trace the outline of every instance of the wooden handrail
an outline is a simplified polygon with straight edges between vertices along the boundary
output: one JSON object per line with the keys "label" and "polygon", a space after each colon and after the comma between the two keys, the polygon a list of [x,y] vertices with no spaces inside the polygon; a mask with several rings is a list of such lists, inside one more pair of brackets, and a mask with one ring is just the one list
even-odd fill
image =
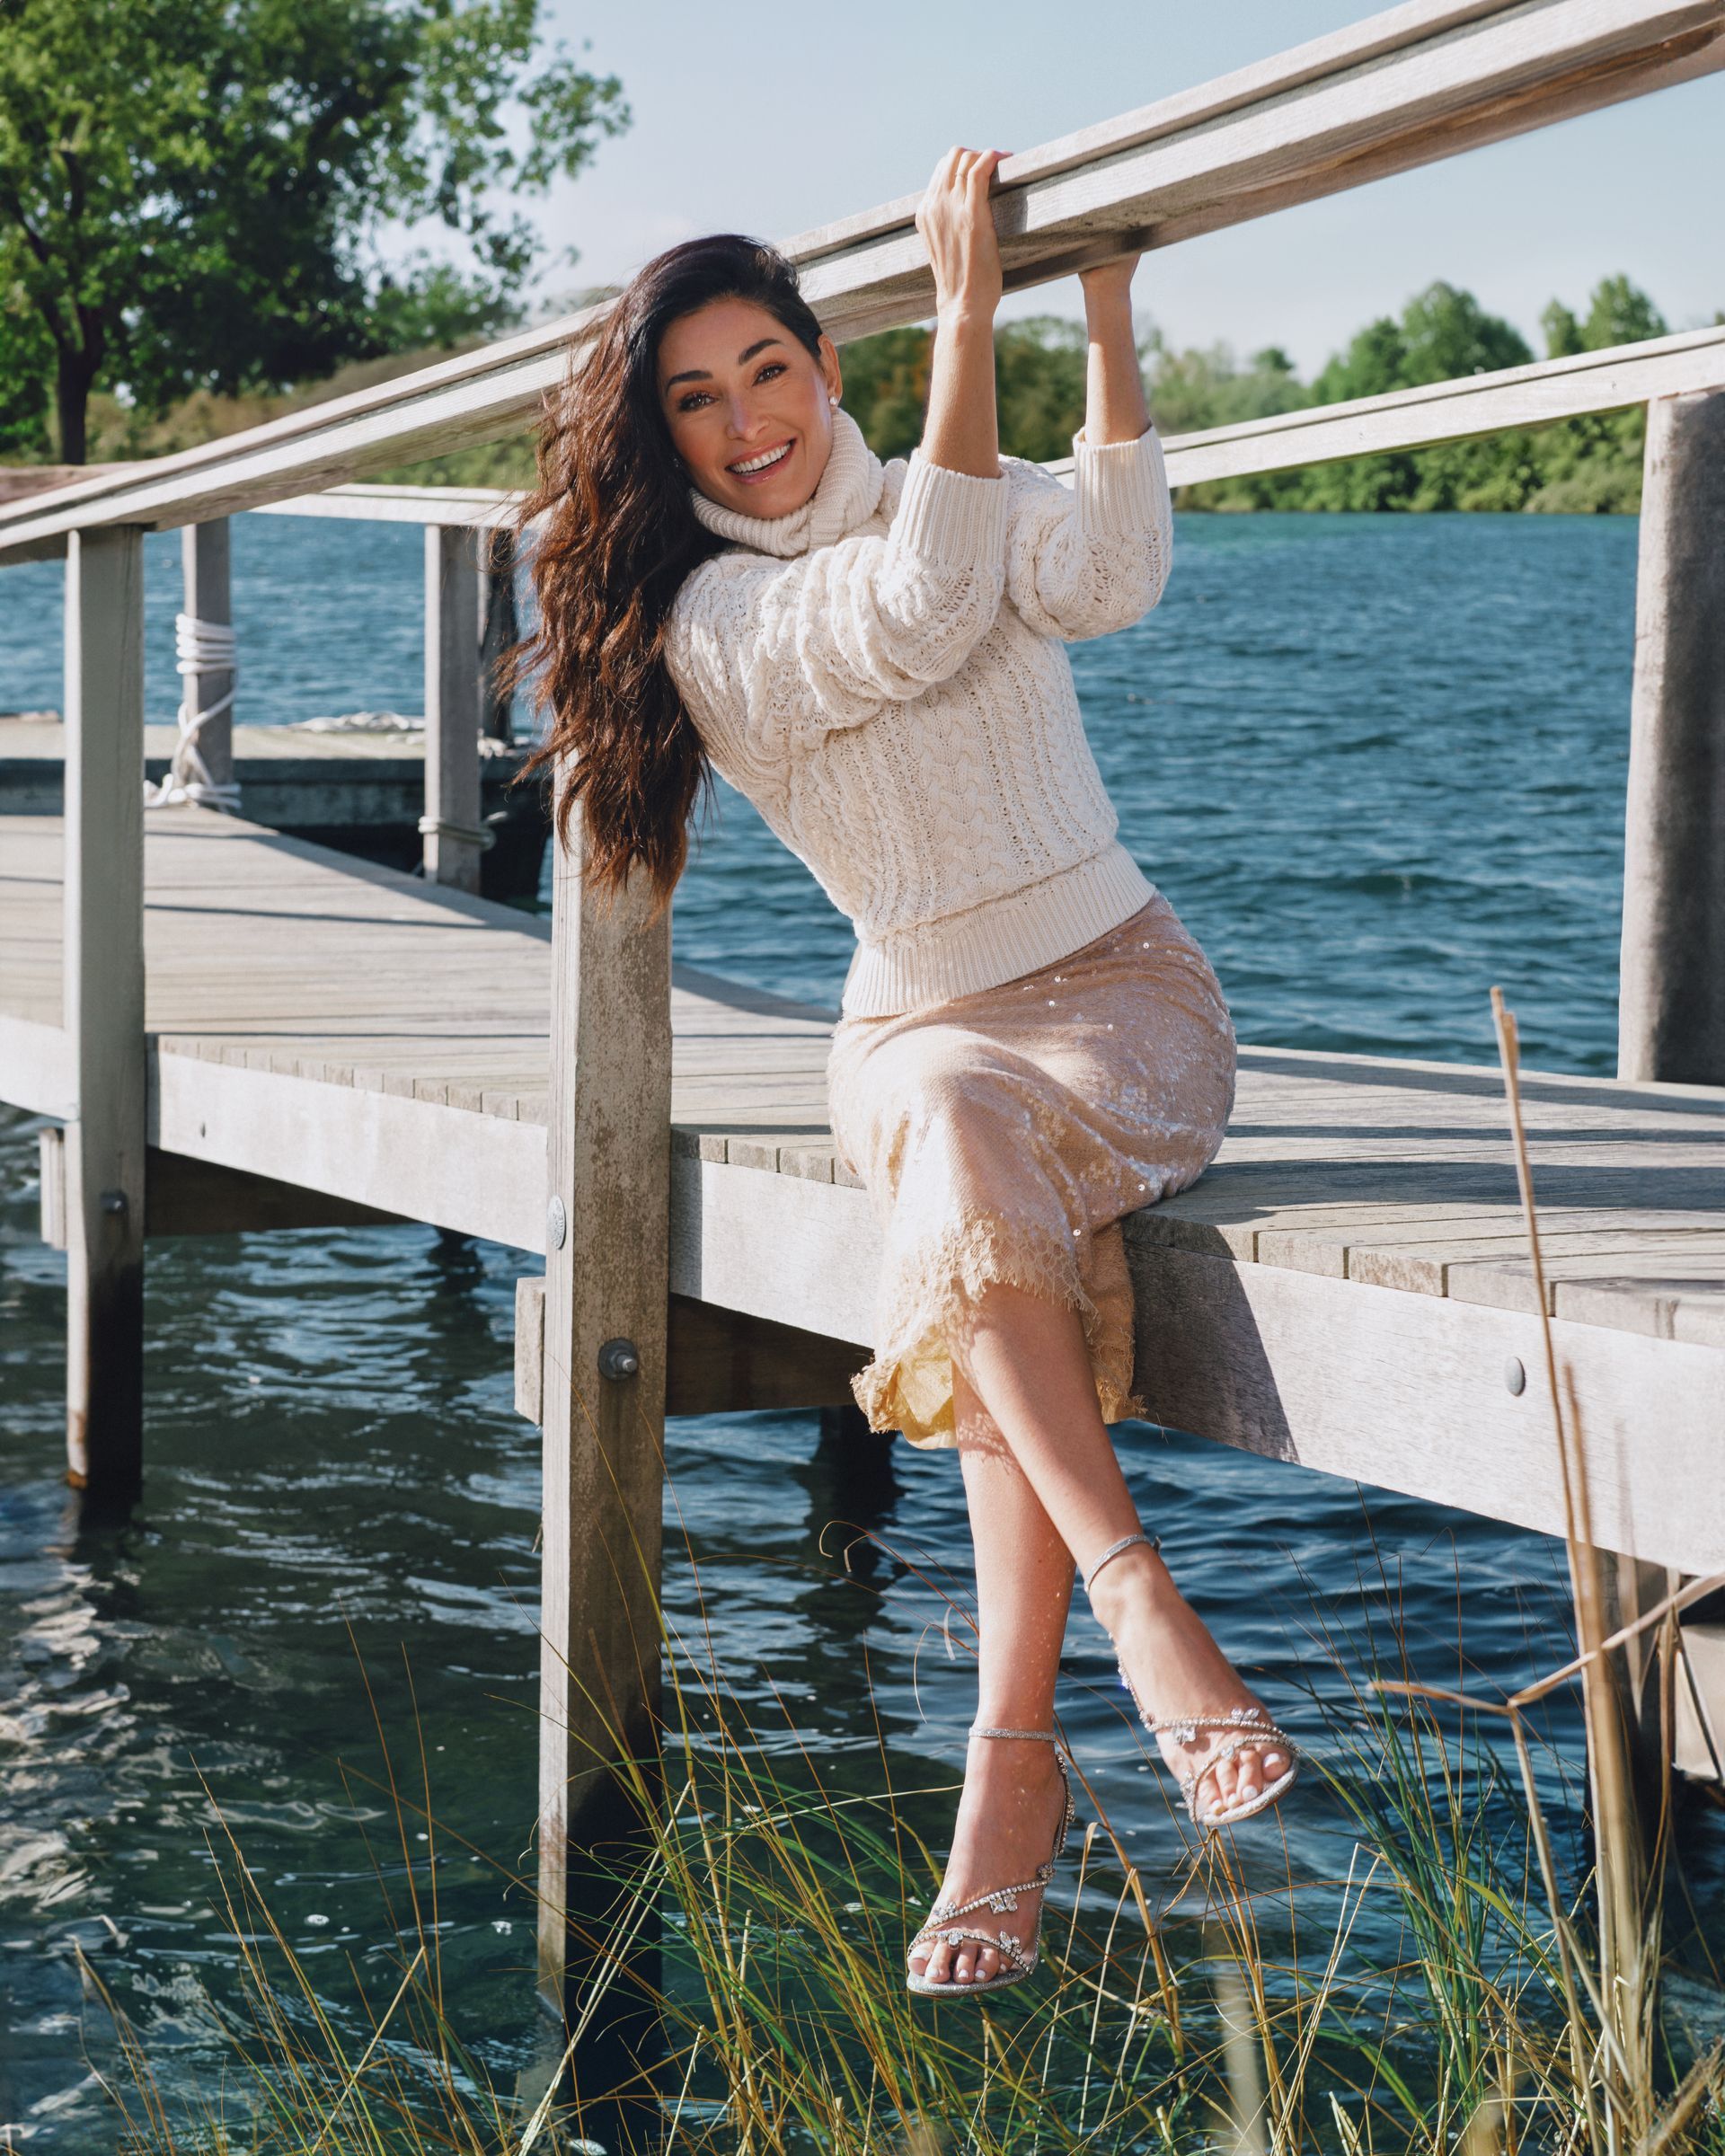
{"label": "wooden handrail", "polygon": [[[1039,284],[1131,247],[1165,245],[1725,66],[1724,0],[1414,0],[1339,34],[1013,158],[1003,166],[995,213],[1011,285]],[[606,312],[602,305],[363,392],[296,411],[257,429],[0,509],[0,557],[47,551],[69,532],[124,523],[166,527],[243,510],[356,479],[377,469],[495,438],[528,427]],[[790,241],[810,303],[839,340],[927,317],[932,288],[909,197]]]}
{"label": "wooden handrail", "polygon": [[1300,408],[1287,413],[1174,437],[1166,445],[1169,478],[1174,485],[1293,468],[1364,455],[1413,449],[1637,405],[1659,398],[1725,384],[1725,325],[1713,327],[1325,406]]}
{"label": "wooden handrail", "polygon": [[[1410,450],[1642,404],[1658,398],[1725,385],[1725,324],[1648,340],[1273,416],[1163,439],[1170,483],[1181,486],[1393,451]],[[258,506],[262,513],[428,525],[505,525],[524,497],[509,490],[394,486],[368,482]],[[1072,467],[1070,458],[1050,461],[1045,468],[1065,478]]]}
{"label": "wooden handrail", "polygon": [[[1162,247],[1366,183],[1725,66],[1725,7],[1712,0],[1679,6],[1651,0],[1523,0],[1523,4],[1462,6],[1419,0],[1311,45],[1005,162],[996,214],[1009,290],[1037,284],[1134,247]],[[909,197],[866,216],[801,235],[791,250],[803,268],[802,289],[832,335],[842,340],[930,314],[933,286]]]}

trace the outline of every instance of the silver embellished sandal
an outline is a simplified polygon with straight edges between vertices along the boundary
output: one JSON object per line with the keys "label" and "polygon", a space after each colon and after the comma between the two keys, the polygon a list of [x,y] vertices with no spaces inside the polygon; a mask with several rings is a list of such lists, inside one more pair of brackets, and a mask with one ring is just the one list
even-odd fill
{"label": "silver embellished sandal", "polygon": [[[1147,1733],[1169,1736],[1181,1745],[1191,1745],[1200,1731],[1221,1734],[1225,1740],[1195,1773],[1176,1777],[1190,1818],[1201,1831],[1243,1824],[1278,1801],[1298,1777],[1300,1754],[1295,1743],[1261,1706],[1238,1707],[1225,1712],[1155,1716],[1146,1710],[1122,1664],[1119,1674]],[[1245,1749],[1284,1751],[1289,1763],[1286,1772],[1248,1800],[1230,1806],[1216,1805],[1200,1816],[1197,1800],[1198,1786],[1228,1759]],[[1110,1545],[1094,1562],[1084,1578],[1087,1594],[1103,1568],[1129,1549],[1141,1545],[1159,1551],[1161,1540],[1137,1532]]]}
{"label": "silver embellished sandal", "polygon": [[907,1954],[942,1942],[953,1948],[966,1943],[997,1951],[1002,1965],[993,1976],[966,1983],[933,1981],[907,1968],[907,1985],[911,1993],[933,1997],[966,1996],[998,1991],[1030,1975],[1038,1964],[1040,1935],[1040,1904],[1036,1931],[1027,1948],[1022,1938],[1003,1928],[994,1932],[970,1928],[956,1921],[985,1909],[996,1915],[1016,1911],[1019,1895],[1047,1892],[1075,1816],[1067,1759],[1054,1732],[973,1727],[971,1736],[987,1738],[1047,1742],[1053,1746],[1064,1789],[1064,1808],[1052,1853],[1031,1880],[954,1903],[937,1901],[931,1906],[927,1922],[912,1940]]}

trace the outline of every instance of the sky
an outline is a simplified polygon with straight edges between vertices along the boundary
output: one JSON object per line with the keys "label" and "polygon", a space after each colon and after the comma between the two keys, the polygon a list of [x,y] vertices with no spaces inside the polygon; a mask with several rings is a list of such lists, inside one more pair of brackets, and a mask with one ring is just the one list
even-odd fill
{"label": "sky", "polygon": [[[916,190],[951,142],[1020,151],[1303,42],[1374,12],[1343,0],[880,0],[838,7],[792,0],[545,0],[546,26],[622,80],[634,119],[626,135],[603,144],[585,173],[528,208],[557,246],[579,249],[579,266],[553,273],[553,291],[619,282],[659,248],[703,230],[737,229],[775,240]],[[1243,355],[1274,342],[1309,375],[1358,327],[1439,277],[1469,288],[1543,350],[1537,318],[1553,296],[1579,310],[1597,279],[1621,270],[1649,291],[1675,329],[1710,322],[1725,305],[1725,252],[1711,206],[1725,200],[1725,73],[1146,256],[1135,282],[1135,304],[1175,345],[1228,343]],[[1075,280],[1009,298],[1003,314],[1082,312]]]}

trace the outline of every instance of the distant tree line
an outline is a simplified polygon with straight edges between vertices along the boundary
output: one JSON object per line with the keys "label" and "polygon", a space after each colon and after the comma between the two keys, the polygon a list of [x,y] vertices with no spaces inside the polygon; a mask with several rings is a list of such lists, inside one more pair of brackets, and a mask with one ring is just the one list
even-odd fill
{"label": "distant tree line", "polygon": [[[1181,507],[1224,510],[1256,509],[1634,511],[1640,501],[1644,414],[1637,409],[1411,452],[1369,456],[1288,472],[1205,482],[1181,490]],[[1176,349],[1153,330],[1139,347],[1154,415],[1166,437],[1526,364],[1536,357],[1511,323],[1486,312],[1473,295],[1440,280],[1418,294],[1399,314],[1368,323],[1309,383],[1302,383],[1286,352],[1271,345],[1242,361],[1225,345]],[[1007,453],[1043,461],[1067,455],[1084,414],[1085,338],[1079,323],[1046,315],[1001,325],[996,336],[996,374],[1002,445]],[[920,439],[930,358],[931,332],[915,327],[886,332],[844,348],[845,402],[882,456],[906,454]],[[1668,327],[1651,300],[1624,275],[1602,280],[1580,317],[1554,299],[1541,316],[1547,356],[1555,358],[1664,335]]]}

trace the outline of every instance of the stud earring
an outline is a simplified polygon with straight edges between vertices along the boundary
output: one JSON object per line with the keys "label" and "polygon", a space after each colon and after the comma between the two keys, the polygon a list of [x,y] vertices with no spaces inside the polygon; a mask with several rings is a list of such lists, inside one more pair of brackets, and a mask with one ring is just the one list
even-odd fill
{"label": "stud earring", "polygon": [[829,393],[829,405],[836,410],[840,402],[839,396]]}

